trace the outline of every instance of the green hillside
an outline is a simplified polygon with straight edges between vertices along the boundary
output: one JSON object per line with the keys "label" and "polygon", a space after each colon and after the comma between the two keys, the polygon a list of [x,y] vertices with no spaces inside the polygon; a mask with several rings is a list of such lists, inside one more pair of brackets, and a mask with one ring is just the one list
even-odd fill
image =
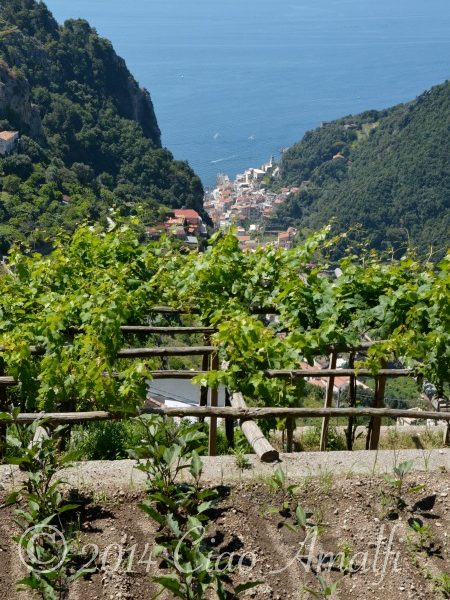
{"label": "green hillside", "polygon": [[2,0],[0,7],[0,88],[0,130],[18,130],[22,135],[17,154],[0,160],[2,195],[0,205],[0,252],[4,252],[12,240],[29,240],[38,248],[45,247],[44,241],[62,227],[71,230],[83,219],[105,219],[111,206],[119,207],[124,214],[139,213],[144,222],[150,222],[157,218],[162,205],[170,207],[192,207],[202,212],[203,191],[201,182],[186,163],[175,161],[169,151],[161,147],[160,133],[149,92],[140,88],[108,40],[103,39],[83,20],[70,20],[60,27],[43,3],[32,0]]}
{"label": "green hillside", "polygon": [[280,178],[273,183],[275,187],[304,184],[301,190],[277,211],[273,225],[297,224],[301,230],[316,229],[334,218],[336,231],[344,231],[357,225],[362,225],[362,232],[355,236],[376,248],[401,247],[409,242],[425,253],[432,246],[438,257],[447,243],[450,224],[450,83],[446,82],[426,92],[412,102],[381,111],[372,111],[334,121],[306,134],[302,141],[290,148],[283,156],[280,167]]}

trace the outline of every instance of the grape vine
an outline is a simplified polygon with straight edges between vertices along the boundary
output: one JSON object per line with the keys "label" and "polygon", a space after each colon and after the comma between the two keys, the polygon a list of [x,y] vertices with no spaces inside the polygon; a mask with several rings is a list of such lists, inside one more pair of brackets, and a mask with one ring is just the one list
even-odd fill
{"label": "grape vine", "polygon": [[[121,225],[110,231],[83,226],[69,239],[61,239],[52,254],[44,256],[13,248],[0,278],[0,343],[7,373],[18,379],[20,386],[9,393],[12,404],[26,410],[87,409],[134,410],[145,396],[145,383],[153,364],[148,360],[130,362],[116,357],[117,351],[128,344],[119,327],[124,324],[148,324],[152,306],[163,305],[195,311],[199,322],[219,328],[213,342],[219,345],[224,368],[200,377],[198,382],[212,386],[223,383],[233,390],[240,390],[253,404],[299,404],[302,383],[268,380],[263,373],[268,368],[298,368],[300,362],[328,352],[330,344],[356,345],[363,334],[382,341],[371,348],[366,364],[376,373],[382,362],[395,357],[432,381],[443,394],[450,381],[450,253],[438,264],[418,261],[412,252],[399,260],[374,253],[350,253],[337,263],[331,261],[333,247],[343,239],[330,238],[328,227],[316,233],[291,251],[268,246],[249,253],[242,251],[234,234],[216,233],[205,252],[185,251],[175,241],[141,244],[132,226]],[[40,349],[38,356],[30,351],[30,345]],[[257,313],[277,313],[270,318]]]}

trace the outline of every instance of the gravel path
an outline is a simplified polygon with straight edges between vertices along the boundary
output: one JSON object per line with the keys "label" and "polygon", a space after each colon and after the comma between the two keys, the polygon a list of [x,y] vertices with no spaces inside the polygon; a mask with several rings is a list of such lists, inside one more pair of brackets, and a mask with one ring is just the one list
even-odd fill
{"label": "gravel path", "polygon": [[[314,452],[307,453],[283,454],[279,463],[271,464],[263,464],[253,455],[248,456],[250,467],[242,471],[237,466],[233,456],[203,457],[204,465],[203,481],[214,484],[227,483],[262,478],[270,475],[279,464],[292,480],[330,472],[334,475],[352,476],[352,474],[373,475],[392,471],[394,465],[406,460],[414,460],[414,470],[423,471],[437,471],[444,470],[450,472],[450,448],[445,449],[420,450],[329,452],[324,453]],[[100,493],[111,491],[144,489],[145,475],[134,468],[136,462],[128,459],[119,461],[95,461],[79,463],[65,472],[65,479],[71,486]],[[2,465],[0,469],[0,486],[7,491],[13,489],[21,475],[16,466]]]}

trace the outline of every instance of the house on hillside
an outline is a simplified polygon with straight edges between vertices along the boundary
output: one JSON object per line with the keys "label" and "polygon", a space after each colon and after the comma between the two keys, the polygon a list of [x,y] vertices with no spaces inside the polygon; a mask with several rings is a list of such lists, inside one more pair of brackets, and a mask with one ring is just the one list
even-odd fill
{"label": "house on hillside", "polygon": [[[333,391],[333,395],[336,406],[340,406],[342,397],[345,396],[347,390],[348,390],[350,377],[346,376],[334,376]],[[326,390],[329,379],[328,377],[315,376],[306,378],[307,382],[325,391]],[[313,366],[311,366],[306,362],[302,362],[300,366],[302,370],[308,371],[327,368],[328,364],[322,364],[319,360],[315,360]],[[356,387],[361,391],[372,394],[371,389],[364,383],[356,379]]]}
{"label": "house on hillside", "polygon": [[15,148],[16,145],[19,138],[19,133],[16,131],[0,131],[0,155],[4,156],[11,153]]}
{"label": "house on hillside", "polygon": [[289,227],[287,231],[278,233],[278,247],[288,249],[292,247],[297,231],[295,228]]}
{"label": "house on hillside", "polygon": [[198,212],[193,209],[175,209],[172,211],[176,220],[180,220],[183,221],[187,236],[188,235],[192,235],[197,236],[197,235],[206,236],[207,234],[207,230],[205,225],[203,221]]}

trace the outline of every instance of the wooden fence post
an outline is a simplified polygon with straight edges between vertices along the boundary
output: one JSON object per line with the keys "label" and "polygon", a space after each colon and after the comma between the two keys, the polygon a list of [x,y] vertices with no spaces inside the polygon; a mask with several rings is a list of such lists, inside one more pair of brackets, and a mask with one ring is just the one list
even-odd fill
{"label": "wooden fence post", "polygon": [[[209,456],[216,456],[217,452],[217,417],[211,415],[210,419],[209,440]],[[210,407],[218,407],[218,388],[211,388],[210,401]],[[219,358],[217,350],[211,357],[211,370],[219,370]]]}
{"label": "wooden fence post", "polygon": [[[200,406],[205,407],[208,405],[208,386],[202,386],[200,390]],[[209,354],[205,353],[202,358],[202,371],[207,371],[210,369]],[[204,340],[205,346],[209,346],[211,342],[211,339],[209,335],[205,335]],[[204,417],[199,417],[199,422],[204,423]]]}
{"label": "wooden fence post", "polygon": [[[381,418],[377,417],[371,417],[368,428],[366,443],[366,450],[377,450],[379,444],[381,425]],[[386,381],[386,377],[383,375],[379,375],[375,377],[375,390],[374,395],[373,408],[384,408],[384,401]],[[382,361],[381,369],[385,369],[386,365],[385,361]]]}
{"label": "wooden fence post", "polygon": [[449,446],[450,448],[450,420],[447,424],[446,428],[444,430],[444,438],[443,442],[444,446]]}
{"label": "wooden fence post", "polygon": [[[366,448],[372,450],[377,450],[379,444],[381,425],[381,417],[377,416],[371,418],[369,426]],[[376,382],[373,408],[384,408],[384,400],[386,381],[386,377],[382,375],[376,377],[375,382]]]}
{"label": "wooden fence post", "polygon": [[[330,420],[329,416],[325,416],[322,422],[321,436],[320,443],[320,451],[324,451],[327,449],[328,437],[329,422]],[[326,389],[324,407],[328,408],[332,406],[335,376],[331,376],[328,380]],[[330,355],[330,359],[329,369],[335,369],[337,361],[337,352],[333,351]]]}
{"label": "wooden fence post", "polygon": [[289,416],[286,420],[286,449],[287,453],[292,453],[293,451],[293,442],[295,426],[296,422],[295,418]]}
{"label": "wooden fence post", "polygon": [[[351,374],[349,382],[349,406],[353,408],[356,404],[356,378],[354,374]],[[352,451],[353,447],[353,435],[354,417],[350,416],[348,420],[348,424],[346,432],[347,449]],[[354,369],[354,362],[355,354],[351,353],[349,357],[349,369]]]}
{"label": "wooden fence post", "polygon": [[[6,454],[6,439],[7,425],[0,425],[0,458],[3,458]],[[8,407],[7,404],[7,390],[5,386],[0,386],[0,412],[7,412]],[[4,360],[0,355],[0,376],[5,376],[5,371]]]}
{"label": "wooden fence post", "polygon": [[[225,427],[226,435],[228,446],[228,448],[234,448],[234,418],[225,418]],[[225,392],[225,406],[231,407],[231,399],[229,390],[226,387]]]}

